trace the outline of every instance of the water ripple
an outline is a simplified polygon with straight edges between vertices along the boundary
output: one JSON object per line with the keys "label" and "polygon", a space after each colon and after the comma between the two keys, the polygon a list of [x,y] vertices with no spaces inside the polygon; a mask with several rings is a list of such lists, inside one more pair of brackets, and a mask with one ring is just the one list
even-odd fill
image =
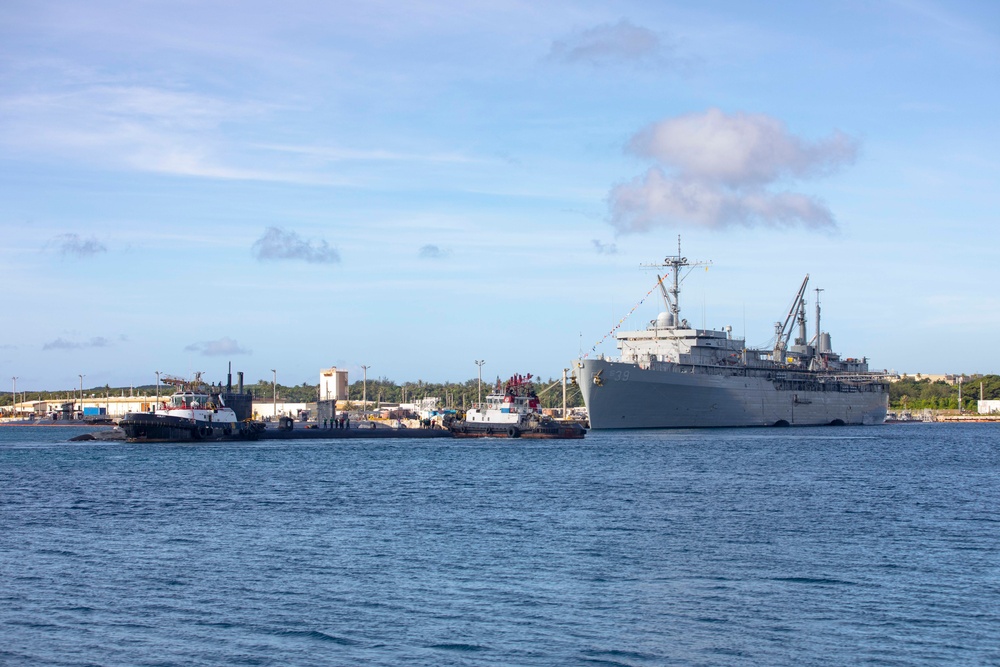
{"label": "water ripple", "polygon": [[617,665],[893,665],[1000,664],[997,514],[1000,498],[1000,452],[981,425],[920,425],[898,428],[591,433],[584,442],[376,443],[365,441],[226,443],[206,447],[63,442],[66,430],[0,429],[0,663],[16,665]]}

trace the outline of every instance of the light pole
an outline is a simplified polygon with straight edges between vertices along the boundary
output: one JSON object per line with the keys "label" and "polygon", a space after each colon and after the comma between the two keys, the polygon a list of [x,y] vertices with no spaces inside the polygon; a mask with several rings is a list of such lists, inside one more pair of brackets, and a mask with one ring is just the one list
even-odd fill
{"label": "light pole", "polygon": [[478,367],[478,378],[479,376],[478,385],[478,402],[480,405],[482,401],[481,396],[482,372],[482,367],[486,360],[475,360],[475,362]]}
{"label": "light pole", "polygon": [[80,407],[81,419],[82,419],[84,407],[83,404],[83,379],[85,376],[85,374],[79,374],[80,382]]}
{"label": "light pole", "polygon": [[562,374],[562,418],[566,420],[567,414],[567,374],[569,370],[564,368]]}
{"label": "light pole", "polygon": [[367,377],[367,371],[370,366],[368,365],[362,365],[361,367],[364,373],[363,388],[363,412],[367,413],[367,395],[366,391]]}
{"label": "light pole", "polygon": [[12,377],[13,388],[12,395],[12,399],[11,416],[14,417],[16,416],[16,380],[19,378],[16,376]]}
{"label": "light pole", "polygon": [[272,418],[277,418],[276,409],[276,369],[271,369],[273,374],[273,380],[272,384],[273,390],[273,399]]}

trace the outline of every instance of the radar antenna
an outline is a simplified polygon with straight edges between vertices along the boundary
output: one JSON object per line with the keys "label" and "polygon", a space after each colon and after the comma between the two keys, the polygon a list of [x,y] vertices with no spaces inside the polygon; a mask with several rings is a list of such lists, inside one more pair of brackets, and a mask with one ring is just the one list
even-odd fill
{"label": "radar antenna", "polygon": [[[665,302],[672,315],[673,328],[682,328],[679,303],[680,285],[695,267],[712,265],[710,261],[690,263],[681,253],[681,238],[678,234],[678,251],[676,256],[667,256],[661,264],[647,264],[642,266],[653,268],[669,268],[673,281],[673,286],[668,290],[664,287],[662,279],[659,284]],[[681,268],[690,267],[688,271],[681,277]]]}

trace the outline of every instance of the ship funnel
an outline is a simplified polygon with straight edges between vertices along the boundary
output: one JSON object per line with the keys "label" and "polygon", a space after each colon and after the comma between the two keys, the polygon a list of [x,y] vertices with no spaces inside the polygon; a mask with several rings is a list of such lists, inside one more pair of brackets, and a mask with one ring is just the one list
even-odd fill
{"label": "ship funnel", "polygon": [[238,382],[238,393],[244,393],[244,375],[242,371],[237,372]]}
{"label": "ship funnel", "polygon": [[831,353],[832,351],[831,338],[829,333],[825,332],[820,334],[818,342],[818,353]]}
{"label": "ship funnel", "polygon": [[227,392],[232,392],[232,376],[231,363],[230,361],[228,366],[227,383]]}

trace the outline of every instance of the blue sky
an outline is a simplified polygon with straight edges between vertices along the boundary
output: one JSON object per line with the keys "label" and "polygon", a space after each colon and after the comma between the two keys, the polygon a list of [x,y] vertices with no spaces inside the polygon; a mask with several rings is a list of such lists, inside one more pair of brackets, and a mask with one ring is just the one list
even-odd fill
{"label": "blue sky", "polygon": [[[1000,372],[997,219],[1000,203],[1000,4],[992,2],[868,1],[826,3],[656,2],[173,2],[8,0],[0,8],[0,281],[7,296],[0,350],[0,377],[18,377],[18,390],[92,386],[150,383],[158,371],[222,379],[229,361],[248,378],[316,383],[319,369],[335,365],[395,380],[460,381],[476,376],[475,359],[485,359],[484,377],[529,373],[556,377],[580,352],[588,353],[655,284],[655,272],[640,267],[674,253],[679,234],[688,258],[713,262],[687,277],[681,305],[693,325],[732,328],[752,345],[767,345],[806,272],[822,292],[823,324],[841,355],[869,358],[873,367],[912,373]],[[643,327],[661,308],[650,296],[623,326]],[[614,352],[610,336],[595,351]]]}

